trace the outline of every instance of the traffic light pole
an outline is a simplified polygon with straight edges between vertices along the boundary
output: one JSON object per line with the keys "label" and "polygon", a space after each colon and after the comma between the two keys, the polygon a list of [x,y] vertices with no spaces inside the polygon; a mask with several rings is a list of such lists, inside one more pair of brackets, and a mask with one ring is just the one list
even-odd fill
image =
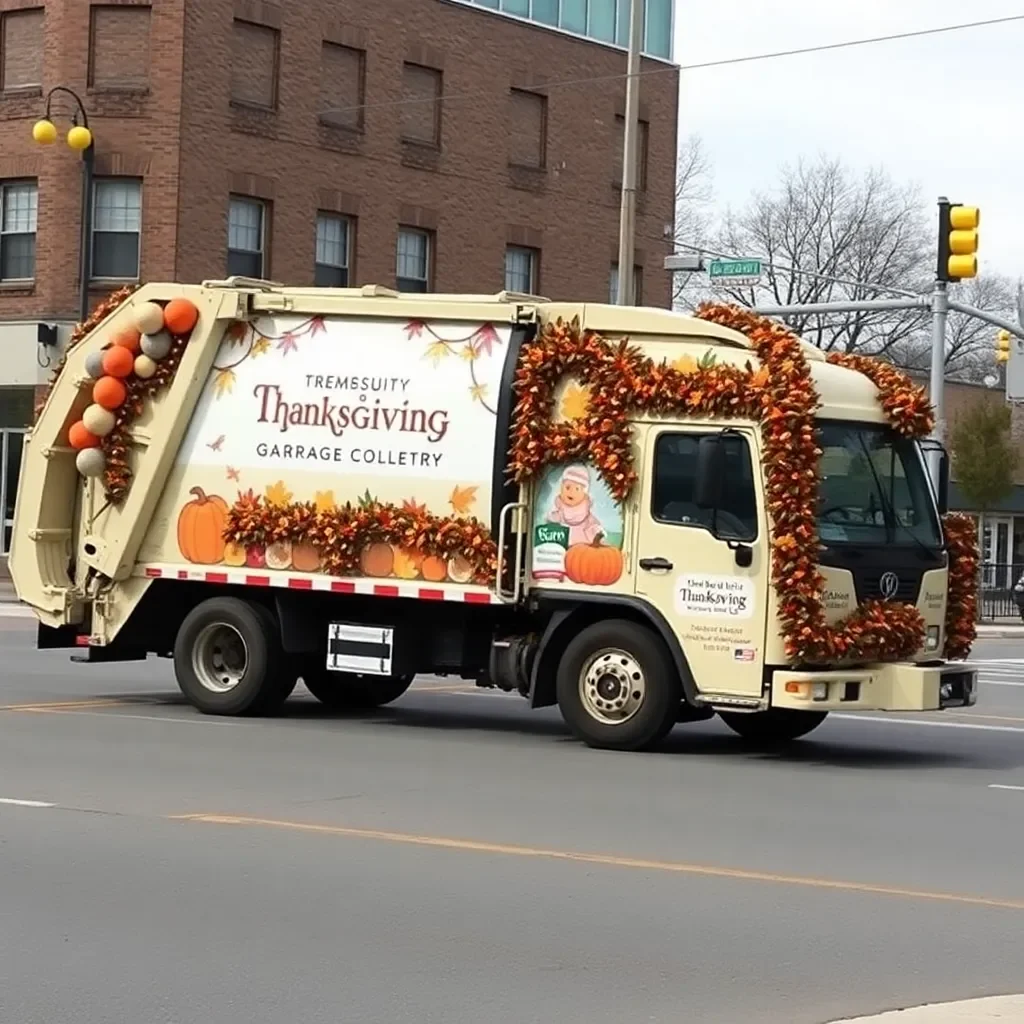
{"label": "traffic light pole", "polygon": [[[949,304],[946,281],[935,279],[931,300],[932,325],[931,340],[931,356],[929,394],[934,411],[935,421],[933,437],[941,443],[944,442],[945,432],[944,407],[945,358],[946,354],[946,330]],[[939,452],[933,452],[930,467],[934,481],[938,487],[939,459]]]}

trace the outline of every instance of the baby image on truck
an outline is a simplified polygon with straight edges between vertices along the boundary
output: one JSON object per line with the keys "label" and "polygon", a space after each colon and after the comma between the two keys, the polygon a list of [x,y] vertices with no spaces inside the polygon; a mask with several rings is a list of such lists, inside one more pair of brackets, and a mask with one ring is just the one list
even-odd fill
{"label": "baby image on truck", "polygon": [[562,472],[558,493],[546,517],[548,522],[569,527],[569,545],[585,543],[593,544],[598,536],[607,532],[594,511],[594,503],[590,493],[591,487],[590,471],[584,464],[567,465]]}

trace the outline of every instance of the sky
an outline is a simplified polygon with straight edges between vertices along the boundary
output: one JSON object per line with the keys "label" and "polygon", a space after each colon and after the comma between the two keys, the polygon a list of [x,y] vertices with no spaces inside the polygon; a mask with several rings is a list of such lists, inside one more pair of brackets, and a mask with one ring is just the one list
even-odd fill
{"label": "sky", "polygon": [[[697,133],[713,166],[715,201],[718,207],[742,207],[753,191],[770,191],[782,165],[823,153],[857,170],[883,165],[895,182],[919,185],[923,202],[933,205],[938,196],[980,208],[979,269],[1024,278],[1024,20],[1013,23],[822,53],[765,60],[734,66],[681,72],[680,138]],[[1022,0],[974,0],[970,4],[933,0],[731,0],[726,4],[675,0],[675,61],[682,65],[1024,13]]]}

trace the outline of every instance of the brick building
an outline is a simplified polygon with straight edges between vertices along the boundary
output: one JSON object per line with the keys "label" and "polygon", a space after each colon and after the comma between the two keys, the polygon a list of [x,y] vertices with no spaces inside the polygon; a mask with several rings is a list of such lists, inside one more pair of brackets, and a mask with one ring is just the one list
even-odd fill
{"label": "brick building", "polygon": [[[81,190],[80,160],[65,144],[42,148],[30,139],[47,90],[58,84],[74,89],[85,103],[97,145],[91,248],[94,300],[123,281],[220,278],[233,273],[324,285],[378,283],[407,289],[493,292],[504,288],[607,302],[617,250],[628,4],[625,0],[372,0],[0,0],[0,528],[0,556],[5,549],[23,427],[29,421],[33,387],[44,380],[77,313]],[[641,88],[641,139],[636,268],[639,302],[668,306],[671,280],[661,267],[673,221],[678,74],[671,62],[672,1],[647,0],[645,76]],[[58,345],[40,344],[39,324],[58,325]],[[58,127],[67,128],[68,104],[56,101]]]}

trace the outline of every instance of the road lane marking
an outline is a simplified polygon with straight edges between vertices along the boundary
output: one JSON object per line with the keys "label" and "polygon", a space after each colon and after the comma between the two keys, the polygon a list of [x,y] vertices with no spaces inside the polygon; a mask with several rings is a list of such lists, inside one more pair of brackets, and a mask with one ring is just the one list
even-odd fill
{"label": "road lane marking", "polygon": [[154,703],[154,701],[140,700],[95,699],[87,699],[41,702],[27,702],[0,706],[0,712],[7,712],[40,711],[70,709],[89,707],[112,707]]}
{"label": "road lane marking", "polygon": [[1003,726],[979,723],[939,721],[924,719],[913,719],[866,714],[840,713],[834,712],[828,717],[838,719],[856,721],[944,728],[948,728],[1010,733],[1024,733],[1024,727]]}
{"label": "road lane marking", "polygon": [[102,711],[79,710],[72,708],[31,708],[26,711],[37,714],[51,714],[65,716],[87,716],[98,717],[108,720],[132,719],[168,723],[195,725],[207,725],[237,727],[254,727],[262,724],[257,720],[220,716],[180,717],[171,715],[161,716],[116,712],[109,714]]}
{"label": "road lane marking", "polygon": [[11,798],[0,798],[0,805],[7,805],[34,808],[53,808],[57,805],[53,803],[31,800]]}
{"label": "road lane marking", "polygon": [[993,784],[990,784],[988,788],[997,790],[1014,791],[1024,792],[1024,785]]}
{"label": "road lane marking", "polygon": [[774,884],[795,887],[842,891],[918,900],[1024,911],[1024,900],[1003,899],[867,883],[723,867],[676,861],[669,861],[517,845],[426,835],[243,816],[208,813],[169,815],[168,820],[204,824],[265,828],[459,851],[571,862],[621,868]]}

